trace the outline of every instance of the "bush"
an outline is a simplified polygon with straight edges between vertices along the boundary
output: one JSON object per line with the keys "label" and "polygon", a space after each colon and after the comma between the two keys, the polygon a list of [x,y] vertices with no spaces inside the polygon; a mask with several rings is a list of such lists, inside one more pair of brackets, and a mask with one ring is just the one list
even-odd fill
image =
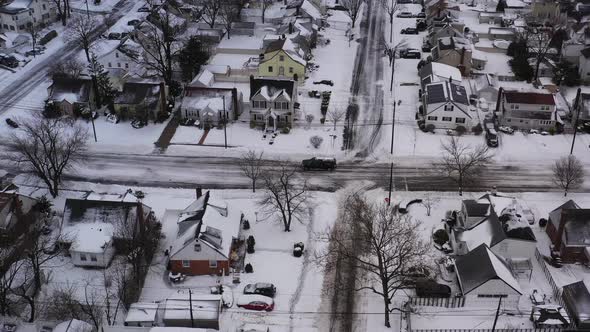
{"label": "bush", "polygon": [[256,128],[256,124],[255,121],[250,121],[250,129],[254,129]]}
{"label": "bush", "polygon": [[323,124],[324,124],[326,119],[323,117],[321,118],[320,119],[320,123]]}
{"label": "bush", "polygon": [[249,263],[248,262],[245,266],[245,272],[248,273],[253,273],[253,268],[251,264]]}
{"label": "bush", "polygon": [[172,81],[170,84],[169,88],[169,92],[172,97],[177,97],[181,94],[182,88],[181,84],[177,81]]}
{"label": "bush", "polygon": [[479,123],[471,128],[472,132],[476,135],[481,135],[483,131],[483,129],[481,123]]}
{"label": "bush", "polygon": [[42,112],[43,116],[46,118],[56,118],[61,116],[61,113],[57,106],[52,102],[47,102],[49,103],[46,103],[43,111]]}
{"label": "bush", "polygon": [[250,235],[247,240],[247,253],[251,254],[255,252],[255,240],[253,236],[251,235]]}
{"label": "bush", "polygon": [[539,226],[541,227],[545,227],[547,225],[548,221],[547,219],[543,218],[542,217],[539,221]]}
{"label": "bush", "polygon": [[243,222],[243,230],[248,230],[250,229],[250,225],[249,221],[245,219]]}
{"label": "bush", "polygon": [[433,133],[434,133],[434,131],[436,128],[434,124],[430,124],[426,125],[426,131]]}
{"label": "bush", "polygon": [[449,237],[447,233],[444,229],[438,229],[433,235],[433,241],[437,244],[441,246],[445,244],[445,243],[449,241]]}
{"label": "bush", "polygon": [[548,129],[548,131],[550,135],[554,135],[556,133],[556,129],[553,127],[552,127]]}
{"label": "bush", "polygon": [[39,44],[44,45],[45,45],[50,41],[59,35],[58,34],[54,29],[46,34],[39,40]]}
{"label": "bush", "polygon": [[37,201],[34,207],[35,209],[41,213],[49,213],[53,204],[52,202],[47,199],[46,195],[42,195]]}
{"label": "bush", "polygon": [[315,148],[318,149],[323,141],[323,138],[319,136],[316,135],[311,137],[310,140],[311,145]]}
{"label": "bush", "polygon": [[467,129],[463,126],[457,126],[455,129],[455,130],[459,136],[460,136],[466,133]]}
{"label": "bush", "polygon": [[281,133],[284,134],[289,134],[291,129],[289,128],[291,127],[284,127],[281,129]]}

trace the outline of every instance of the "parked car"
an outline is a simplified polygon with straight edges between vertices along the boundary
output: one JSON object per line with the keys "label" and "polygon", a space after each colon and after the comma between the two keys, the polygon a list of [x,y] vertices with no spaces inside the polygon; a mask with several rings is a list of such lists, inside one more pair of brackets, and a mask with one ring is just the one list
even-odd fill
{"label": "parked car", "polygon": [[120,40],[122,38],[121,33],[113,32],[112,32],[108,34],[107,38],[110,40]]}
{"label": "parked car", "polygon": [[195,124],[195,119],[187,118],[180,121],[179,124],[183,126],[191,126]]}
{"label": "parked car", "polygon": [[140,7],[138,10],[138,12],[150,12],[151,10],[147,7],[143,6],[145,7]]}
{"label": "parked car", "polygon": [[535,129],[530,129],[529,132],[531,134],[539,134],[539,131]]}
{"label": "parked car", "polygon": [[549,132],[547,131],[541,131],[540,134],[544,136],[549,135]]}
{"label": "parked car", "polygon": [[270,328],[267,326],[263,324],[262,324],[245,323],[242,327],[238,328],[237,332],[270,332]]}
{"label": "parked car", "polygon": [[420,13],[414,15],[415,18],[426,18],[426,14],[424,12],[420,12]]}
{"label": "parked car", "polygon": [[245,294],[255,294],[262,295],[270,297],[274,297],[276,293],[276,287],[271,283],[257,283],[253,284],[247,284],[244,289],[243,292]]}
{"label": "parked car", "polygon": [[333,158],[320,158],[312,157],[314,158],[303,160],[302,162],[302,166],[304,170],[320,169],[323,170],[334,170],[336,167],[336,160]]}
{"label": "parked car", "polygon": [[144,127],[146,124],[146,122],[142,120],[136,119],[131,122],[131,126],[135,129],[139,129]]}
{"label": "parked car", "polygon": [[418,34],[418,30],[415,28],[406,28],[401,30],[401,34],[413,34],[417,35]]}
{"label": "parked car", "polygon": [[419,297],[428,297],[447,298],[451,296],[451,290],[448,285],[440,284],[434,281],[430,280],[424,280],[416,282],[416,292]]}
{"label": "parked car", "polygon": [[17,59],[13,56],[4,56],[0,57],[0,64],[1,64],[10,68],[17,68],[19,65],[19,63]]}
{"label": "parked car", "polygon": [[39,55],[44,53],[45,52],[39,49],[32,49],[34,50],[30,50],[26,52],[25,51],[25,56],[30,56]]}
{"label": "parked car", "polygon": [[498,136],[493,122],[486,122],[484,125],[486,133],[485,136],[486,142],[489,147],[498,147],[499,143],[498,140]]}
{"label": "parked car", "polygon": [[412,18],[413,16],[414,15],[410,12],[404,11],[405,12],[401,12],[396,16],[399,18]]}
{"label": "parked car", "polygon": [[140,24],[140,20],[136,19],[135,19],[128,21],[127,25],[132,26],[136,26]]}
{"label": "parked car", "polygon": [[260,295],[250,295],[248,294],[240,296],[237,302],[236,306],[251,310],[266,311],[272,311],[274,308],[274,302],[272,298],[266,296]]}
{"label": "parked car", "polygon": [[500,131],[504,133],[512,135],[513,133],[514,135],[514,129],[508,126],[501,126],[497,129]]}
{"label": "parked car", "polygon": [[9,118],[7,118],[6,121],[7,124],[13,128],[18,128],[19,126],[15,121]]}
{"label": "parked car", "polygon": [[400,56],[401,58],[410,59],[419,59],[421,58],[421,54],[419,51],[410,49],[408,50],[403,50],[400,52]]}
{"label": "parked car", "polygon": [[314,81],[313,84],[323,84],[331,86],[335,85],[333,84],[335,83],[331,80],[322,80],[320,81]]}
{"label": "parked car", "polygon": [[120,119],[119,118],[116,114],[112,114],[110,113],[106,115],[106,119],[108,122],[115,123],[119,123]]}
{"label": "parked car", "polygon": [[432,46],[428,43],[424,43],[421,48],[422,52],[431,52],[432,48]]}
{"label": "parked car", "polygon": [[419,31],[424,31],[426,30],[428,26],[425,20],[426,19],[417,19],[416,22],[416,29]]}

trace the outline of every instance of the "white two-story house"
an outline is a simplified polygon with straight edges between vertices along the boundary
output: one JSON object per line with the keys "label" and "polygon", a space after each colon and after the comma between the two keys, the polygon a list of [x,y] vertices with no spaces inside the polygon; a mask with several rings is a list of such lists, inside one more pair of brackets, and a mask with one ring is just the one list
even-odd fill
{"label": "white two-story house", "polygon": [[425,122],[427,126],[430,124],[434,125],[436,129],[455,129],[459,126],[463,126],[468,130],[474,126],[477,120],[470,114],[467,93],[465,89],[462,85],[447,81],[426,84],[425,90],[422,96]]}
{"label": "white two-story house", "polygon": [[508,91],[503,91],[499,108],[499,121],[502,126],[508,126],[520,129],[533,129],[548,130],[555,127],[557,123],[556,105],[553,95],[549,93]]}
{"label": "white two-story house", "polygon": [[2,5],[0,5],[0,32],[6,32],[27,33],[27,29],[31,26],[36,26],[49,23],[57,19],[56,7],[54,1],[46,0],[8,0]]}
{"label": "white two-story house", "polygon": [[262,126],[266,130],[276,130],[277,128],[292,127],[294,112],[294,106],[296,102],[297,94],[297,85],[295,81],[291,79],[277,78],[255,78],[251,75],[250,80],[250,120],[257,126]]}
{"label": "white two-story house", "polygon": [[102,64],[107,71],[112,70],[121,70],[126,73],[134,73],[139,74],[143,67],[139,65],[142,57],[142,50],[141,46],[129,39],[126,39],[121,41],[107,41],[106,46],[112,48],[98,57],[98,61]]}

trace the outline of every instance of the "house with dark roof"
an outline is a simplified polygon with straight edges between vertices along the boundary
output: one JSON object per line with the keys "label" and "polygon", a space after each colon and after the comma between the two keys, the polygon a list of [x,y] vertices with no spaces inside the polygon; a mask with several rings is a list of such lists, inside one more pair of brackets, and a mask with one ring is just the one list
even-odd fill
{"label": "house with dark roof", "polygon": [[470,111],[467,93],[465,88],[461,85],[448,80],[432,83],[426,85],[422,97],[423,116],[424,116],[426,125],[433,125],[439,129],[455,129],[460,126],[468,130],[476,124],[477,120]]}
{"label": "house with dark roof", "polygon": [[487,194],[476,200],[463,200],[461,210],[454,212],[454,223],[447,224],[446,228],[449,234],[450,243],[456,255],[466,255],[475,248],[483,244],[487,245],[494,253],[509,261],[529,261],[533,259],[536,246],[536,239],[527,219],[523,217],[522,207],[518,200],[510,197],[496,196]]}
{"label": "house with dark roof", "polygon": [[133,199],[127,200],[127,194],[120,200],[66,199],[62,224],[63,244],[67,246],[74,265],[78,266],[99,267],[107,267],[111,261],[118,249],[123,251],[126,243],[139,234],[146,232],[155,221],[154,215],[151,208]]}
{"label": "house with dark roof", "polygon": [[47,102],[53,103],[62,114],[73,116],[75,111],[78,111],[88,107],[94,96],[91,79],[88,77],[72,78],[58,77],[54,77],[51,85],[47,88],[48,94]]}
{"label": "house with dark roof", "polygon": [[241,212],[222,201],[216,201],[208,192],[201,196],[179,213],[177,224],[178,228],[177,238],[169,249],[169,267],[172,272],[190,275],[229,275],[232,269],[239,268],[241,253],[243,254],[243,239],[241,235],[243,216]]}
{"label": "house with dark roof", "polygon": [[165,113],[167,110],[166,99],[167,101],[167,88],[163,82],[141,81],[130,81],[123,83],[122,90],[114,99],[113,104],[115,113],[123,119],[141,119],[147,122],[148,119],[156,119],[159,113]]}
{"label": "house with dark roof", "polygon": [[292,127],[293,119],[295,110],[294,106],[297,100],[297,84],[292,79],[270,78],[255,78],[251,76],[250,81],[250,118],[253,123],[258,126],[262,126],[265,130],[273,130],[284,127]]}
{"label": "house with dark roof", "polygon": [[285,36],[282,37],[270,43],[261,55],[258,70],[258,75],[262,77],[267,77],[288,78],[296,81],[301,82],[305,79],[305,68],[307,63],[304,58],[304,54],[293,41]]}
{"label": "house with dark roof", "polygon": [[461,72],[463,76],[470,76],[472,65],[472,44],[468,39],[459,37],[442,37],[435,41],[431,52],[433,61],[443,63],[458,68]]}
{"label": "house with dark roof", "polygon": [[564,286],[562,290],[562,297],[564,304],[571,316],[570,317],[575,323],[576,327],[580,330],[587,331],[590,327],[590,294],[586,282],[582,281],[578,281]]}
{"label": "house with dark roof", "polygon": [[590,258],[590,209],[586,209],[582,208],[571,199],[549,213],[548,221],[546,232],[551,241],[553,251],[558,252],[563,261],[569,263],[587,263]]}
{"label": "house with dark roof", "polygon": [[502,298],[502,304],[506,307],[513,308],[517,308],[520,297],[523,293],[510,267],[502,258],[497,255],[485,244],[481,244],[465,255],[457,257],[455,261],[455,269],[460,289],[465,300],[465,307],[496,307],[499,299]]}
{"label": "house with dark roof", "polygon": [[500,97],[500,101],[497,105],[496,113],[499,118],[500,125],[511,127],[518,129],[533,129],[548,130],[556,127],[558,120],[558,116],[556,110],[556,105],[553,94],[548,93],[534,92],[502,91]]}

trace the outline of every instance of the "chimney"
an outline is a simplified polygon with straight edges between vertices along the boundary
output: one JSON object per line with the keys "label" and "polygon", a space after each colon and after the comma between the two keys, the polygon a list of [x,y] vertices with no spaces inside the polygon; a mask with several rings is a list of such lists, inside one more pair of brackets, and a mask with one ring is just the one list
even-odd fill
{"label": "chimney", "polygon": [[202,188],[198,187],[197,189],[196,187],[196,198],[199,199],[202,195]]}
{"label": "chimney", "polygon": [[[500,87],[498,93],[496,108],[495,112],[496,114],[500,111],[500,107],[502,98],[503,91],[504,91],[502,87]],[[503,115],[503,112],[502,113]]]}

